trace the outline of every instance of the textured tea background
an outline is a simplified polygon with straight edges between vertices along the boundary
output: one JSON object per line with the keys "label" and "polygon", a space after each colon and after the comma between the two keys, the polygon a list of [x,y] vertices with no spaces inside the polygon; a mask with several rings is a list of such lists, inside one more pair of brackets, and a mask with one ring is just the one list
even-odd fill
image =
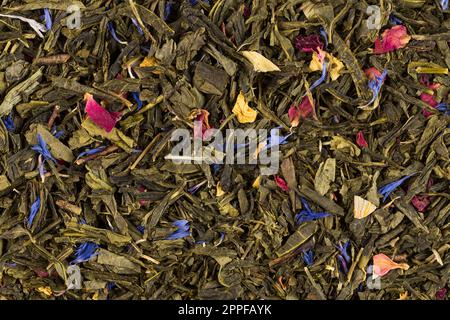
{"label": "textured tea background", "polygon": [[[450,274],[449,111],[450,19],[446,0],[326,1],[212,1],[2,1],[0,20],[0,153],[0,299],[446,299]],[[203,128],[233,128],[280,129],[285,141],[281,147],[281,167],[277,176],[260,176],[260,165],[176,165],[164,158],[175,144],[169,140],[175,128],[193,129],[194,119],[203,122]],[[68,265],[78,265],[82,278],[81,289],[67,289]],[[69,5],[80,7],[81,26],[68,29]],[[380,28],[368,28],[368,5],[378,5]],[[381,266],[385,274],[373,281],[370,270]]]}

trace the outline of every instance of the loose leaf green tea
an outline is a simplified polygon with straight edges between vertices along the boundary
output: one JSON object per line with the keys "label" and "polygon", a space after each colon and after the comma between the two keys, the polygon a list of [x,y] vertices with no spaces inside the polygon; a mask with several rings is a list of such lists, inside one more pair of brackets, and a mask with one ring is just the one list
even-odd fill
{"label": "loose leaf green tea", "polygon": [[448,1],[262,0],[127,0],[66,1],[2,0],[0,18],[0,300],[30,299],[61,300],[221,299],[346,300],[448,300],[450,273],[450,111],[449,107],[450,23]]}

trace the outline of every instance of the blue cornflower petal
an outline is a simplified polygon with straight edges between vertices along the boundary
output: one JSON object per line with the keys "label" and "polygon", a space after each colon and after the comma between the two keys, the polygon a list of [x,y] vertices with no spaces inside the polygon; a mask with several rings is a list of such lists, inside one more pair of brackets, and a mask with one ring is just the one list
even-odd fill
{"label": "blue cornflower petal", "polygon": [[324,27],[321,27],[320,29],[320,33],[324,39],[325,40],[326,48],[328,45],[328,35]]}
{"label": "blue cornflower petal", "polygon": [[442,10],[446,11],[449,10],[449,0],[441,0],[440,2],[442,9]]}
{"label": "blue cornflower petal", "polygon": [[75,252],[75,260],[72,261],[71,264],[76,264],[88,261],[92,258],[97,254],[97,250],[99,247],[96,243],[90,242],[84,242],[79,246]]}
{"label": "blue cornflower petal", "polygon": [[137,103],[137,110],[140,110],[141,109],[143,105],[142,101],[141,101],[139,96],[139,92],[132,92],[131,94],[133,98]]}
{"label": "blue cornflower petal", "polygon": [[80,226],[81,225],[87,224],[87,221],[83,218],[81,218],[79,222]]}
{"label": "blue cornflower petal", "polygon": [[121,44],[127,44],[127,42],[123,41],[120,40],[117,35],[114,28],[112,21],[110,21],[109,23],[108,21],[107,27],[112,36],[115,41]]}
{"label": "blue cornflower petal", "polygon": [[59,130],[58,132],[55,124],[52,129],[52,133],[55,138],[59,139],[64,134],[64,130]]}
{"label": "blue cornflower petal", "polygon": [[343,257],[344,257],[346,262],[349,263],[351,262],[351,258],[348,254],[347,251],[349,244],[350,246],[350,241],[348,241],[343,245],[339,243],[339,246],[336,246],[336,247],[340,252]]}
{"label": "blue cornflower petal", "polygon": [[40,197],[38,196],[35,201],[32,205],[30,209],[30,213],[27,222],[28,227],[30,227],[32,224],[36,215],[39,210],[41,201],[40,202]]}
{"label": "blue cornflower petal", "polygon": [[165,6],[164,15],[164,20],[167,20],[171,14],[172,12],[172,4],[171,2],[167,2]]}
{"label": "blue cornflower petal", "polygon": [[309,221],[318,220],[316,219],[324,218],[328,216],[330,216],[330,214],[323,212],[316,212],[312,211],[309,205],[306,201],[305,199],[301,198],[304,208],[300,213],[295,216],[296,223],[299,224]]}
{"label": "blue cornflower petal", "polygon": [[314,253],[312,249],[307,250],[309,251],[303,251],[303,258],[304,262],[307,266],[311,266],[314,262]]}
{"label": "blue cornflower petal", "polygon": [[51,30],[52,26],[52,19],[50,11],[48,8],[44,8],[44,11],[45,23],[47,31]]}
{"label": "blue cornflower petal", "polygon": [[131,18],[132,22],[136,27],[138,31],[139,34],[141,35],[145,34],[144,33],[142,29],[139,25],[137,21],[135,20],[137,19]]}
{"label": "blue cornflower petal", "polygon": [[140,224],[137,228],[138,231],[142,234],[144,234],[145,228],[145,226],[141,225]]}
{"label": "blue cornflower petal", "polygon": [[317,87],[325,81],[327,72],[327,65],[328,65],[326,61],[324,61],[323,64],[322,74],[320,78],[309,88],[309,91],[311,91]]}
{"label": "blue cornflower petal", "polygon": [[15,130],[14,121],[13,121],[11,113],[4,118],[6,119],[3,119],[3,122],[8,131],[12,132],[13,131]]}
{"label": "blue cornflower petal", "polygon": [[368,85],[371,90],[373,94],[373,96],[369,103],[366,104],[369,105],[373,103],[377,98],[381,90],[381,88],[385,79],[386,79],[387,73],[387,71],[386,68],[380,76],[375,76],[375,80],[369,80]]}
{"label": "blue cornflower petal", "polygon": [[441,103],[437,105],[436,108],[437,109],[441,112],[442,112],[447,115],[450,115],[450,109],[448,108],[448,104],[446,103]]}
{"label": "blue cornflower petal", "polygon": [[59,131],[54,134],[55,138],[59,139],[63,136],[64,132],[64,130],[61,130]]}
{"label": "blue cornflower petal", "polygon": [[111,291],[116,285],[116,283],[114,282],[108,282],[106,287],[108,291]]}
{"label": "blue cornflower petal", "polygon": [[346,275],[348,272],[348,267],[347,263],[344,258],[340,255],[337,256],[337,257],[340,263],[341,269]]}
{"label": "blue cornflower petal", "polygon": [[56,163],[56,159],[55,159],[47,148],[47,145],[45,141],[39,133],[38,135],[38,145],[35,145],[30,148],[35,151],[36,151],[41,154],[44,158],[45,160],[50,161],[50,160]]}
{"label": "blue cornflower petal", "polygon": [[188,187],[188,192],[192,194],[193,194],[198,191],[200,187],[206,183],[207,181],[205,180],[200,183],[189,188]]}
{"label": "blue cornflower petal", "polygon": [[295,219],[298,225],[299,224],[309,221],[312,221],[330,216],[330,214],[323,212],[315,212],[309,213],[305,211],[301,211],[300,213],[295,216]]}
{"label": "blue cornflower petal", "polygon": [[189,222],[186,220],[178,220],[174,222],[173,221],[172,225],[180,229],[185,231],[189,230]]}
{"label": "blue cornflower petal", "polygon": [[301,198],[301,202],[304,209],[305,210],[307,211],[305,212],[311,213],[313,212],[308,203],[302,196]]}
{"label": "blue cornflower petal", "polygon": [[202,244],[207,244],[208,242],[204,240],[198,240],[200,241],[196,241],[195,244],[199,244],[204,245]]}
{"label": "blue cornflower petal", "polygon": [[389,17],[389,22],[394,25],[402,25],[403,23],[400,19],[396,17],[392,14]]}
{"label": "blue cornflower petal", "polygon": [[189,228],[190,230],[189,222],[186,220],[178,220],[174,222],[173,221],[172,225],[178,228],[178,229],[167,237],[164,239],[169,240],[173,240],[182,238],[186,237],[190,235],[190,233]]}
{"label": "blue cornflower petal", "polygon": [[[189,0],[191,6],[195,6],[198,2],[198,0]],[[209,5],[209,3],[210,5],[209,0],[204,0],[202,1]]]}
{"label": "blue cornflower petal", "polygon": [[92,155],[100,152],[106,148],[105,146],[100,146],[100,147],[92,149],[87,149],[79,154],[77,158],[77,160],[82,157],[86,156],[87,155]]}
{"label": "blue cornflower petal", "polygon": [[379,194],[383,195],[383,202],[388,198],[391,193],[405,181],[413,175],[408,175],[398,180],[388,184],[379,189],[378,192]]}

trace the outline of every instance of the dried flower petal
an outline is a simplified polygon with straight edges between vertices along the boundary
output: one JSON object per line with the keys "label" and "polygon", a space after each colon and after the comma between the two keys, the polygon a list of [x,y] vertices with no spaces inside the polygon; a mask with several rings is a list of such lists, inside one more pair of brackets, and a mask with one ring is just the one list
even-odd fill
{"label": "dried flower petal", "polygon": [[202,139],[206,138],[205,136],[205,132],[209,129],[211,128],[209,124],[209,113],[207,110],[201,109],[197,112],[199,113],[196,118],[195,121],[197,123],[201,123],[201,127],[200,125],[194,125],[194,138],[198,139]]}
{"label": "dried flower petal", "polygon": [[383,203],[391,193],[405,181],[411,177],[413,175],[409,175],[404,177],[403,177],[400,179],[386,185],[381,188],[380,188],[378,192],[382,195],[383,195]]}
{"label": "dried flower petal", "polygon": [[27,226],[30,227],[31,227],[32,224],[36,215],[40,208],[41,203],[40,198],[38,195],[35,201],[32,205],[30,209],[30,213],[27,222]]}
{"label": "dried flower petal", "polygon": [[255,121],[257,116],[257,112],[253,109],[249,107],[246,99],[242,91],[241,91],[237,98],[235,105],[232,111],[236,116],[239,122],[242,123],[251,123]]}
{"label": "dried flower petal", "polygon": [[411,202],[416,209],[420,212],[424,212],[429,205],[430,205],[431,201],[429,196],[423,196],[415,195],[411,200]]}
{"label": "dried flower petal", "polygon": [[288,115],[290,120],[291,126],[296,127],[300,124],[299,123],[300,118],[307,118],[313,111],[313,107],[308,96],[304,96],[306,97],[303,97],[302,102],[298,105],[292,104],[288,112]]}
{"label": "dried flower petal", "polygon": [[388,257],[384,254],[378,254],[373,257],[373,261],[374,265],[373,270],[373,274],[379,277],[386,275],[388,272],[394,269],[400,269],[407,270],[409,269],[409,265],[405,263],[400,263],[400,264],[393,261]]}
{"label": "dried flower petal", "polygon": [[114,127],[116,123],[120,118],[121,115],[120,112],[109,112],[97,103],[91,94],[86,93],[84,98],[86,103],[85,111],[92,120],[96,125],[102,128],[107,132],[110,132]]}
{"label": "dried flower petal", "polygon": [[190,227],[189,222],[186,220],[178,220],[174,222],[173,221],[172,225],[178,228],[178,229],[167,237],[164,239],[169,240],[173,240],[180,239],[186,237],[190,235],[190,230],[189,232]]}
{"label": "dried flower petal", "polygon": [[278,176],[275,176],[275,181],[276,183],[282,190],[286,192],[290,190],[289,189],[285,180]]}
{"label": "dried flower petal", "polygon": [[253,66],[255,71],[260,72],[265,72],[280,71],[280,69],[276,65],[259,53],[255,51],[241,51],[241,54],[251,62]]}
{"label": "dried flower petal", "polygon": [[394,51],[398,49],[403,48],[408,44],[412,37],[408,35],[406,27],[402,25],[398,25],[384,31],[382,35],[382,40],[376,38],[375,44],[375,48],[372,52],[376,54],[381,54]]}
{"label": "dried flower petal", "polygon": [[83,242],[77,249],[75,253],[75,260],[74,260],[69,264],[76,264],[89,261],[92,258],[96,255],[97,255],[97,250],[99,247],[96,243],[90,242]]}
{"label": "dried flower petal", "polygon": [[356,142],[359,147],[364,148],[368,148],[368,144],[366,140],[362,131],[359,131],[357,134],[356,138]]}
{"label": "dried flower petal", "polygon": [[295,38],[295,46],[298,50],[302,52],[309,53],[316,51],[317,53],[317,48],[324,49],[324,45],[322,41],[321,40],[320,36],[316,35],[302,36],[300,35]]}

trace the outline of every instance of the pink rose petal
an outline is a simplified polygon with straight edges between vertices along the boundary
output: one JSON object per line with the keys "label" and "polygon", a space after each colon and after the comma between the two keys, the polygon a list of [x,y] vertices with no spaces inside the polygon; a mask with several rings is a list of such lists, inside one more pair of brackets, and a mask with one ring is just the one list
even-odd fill
{"label": "pink rose petal", "polygon": [[415,195],[411,200],[411,202],[416,209],[420,212],[425,212],[426,208],[430,205],[431,201],[429,196],[421,196]]}
{"label": "pink rose petal", "polygon": [[284,191],[287,192],[289,189],[286,182],[281,177],[277,176],[275,176],[275,180],[276,184]]}
{"label": "pink rose petal", "polygon": [[357,145],[362,148],[368,148],[368,145],[367,141],[366,141],[362,131],[359,131],[357,134],[356,139]]}
{"label": "pink rose petal", "polygon": [[446,298],[447,293],[447,289],[446,288],[442,288],[436,292],[436,299],[439,300],[444,300],[445,296]]}
{"label": "pink rose petal", "polygon": [[375,44],[375,48],[372,52],[376,54],[381,54],[394,51],[398,49],[403,48],[408,44],[411,38],[407,33],[406,27],[402,25],[397,25],[390,29],[385,30],[382,35],[382,40],[376,38]]}
{"label": "pink rose petal", "polygon": [[201,128],[195,126],[194,129],[194,138],[198,138],[205,139],[207,138],[205,134],[210,127],[208,117],[209,119],[209,113],[207,110],[201,109],[199,114],[198,115],[195,120],[197,122],[201,122]]}
{"label": "pink rose petal", "polygon": [[[424,102],[428,104],[432,107],[435,108],[439,103],[435,100],[434,96],[426,93],[422,93],[420,96],[420,99]],[[432,115],[432,113],[426,109],[424,107],[422,110],[422,114],[427,118]]]}
{"label": "pink rose petal", "polygon": [[300,35],[296,37],[295,42],[295,46],[299,51],[307,53],[311,53],[315,51],[318,52],[319,47],[322,51],[324,47],[324,43],[321,40],[320,36],[316,35],[302,36]]}
{"label": "pink rose petal", "polygon": [[299,106],[294,104],[289,108],[288,114],[291,124],[293,127],[297,127],[299,123],[300,118],[307,118],[314,111],[310,101],[308,97],[306,96],[305,96]]}
{"label": "pink rose petal", "polygon": [[120,112],[109,112],[97,103],[91,94],[87,93],[86,92],[85,97],[86,104],[85,111],[89,117],[96,125],[102,128],[107,132],[110,132],[115,126],[115,125],[120,118],[121,114]]}

